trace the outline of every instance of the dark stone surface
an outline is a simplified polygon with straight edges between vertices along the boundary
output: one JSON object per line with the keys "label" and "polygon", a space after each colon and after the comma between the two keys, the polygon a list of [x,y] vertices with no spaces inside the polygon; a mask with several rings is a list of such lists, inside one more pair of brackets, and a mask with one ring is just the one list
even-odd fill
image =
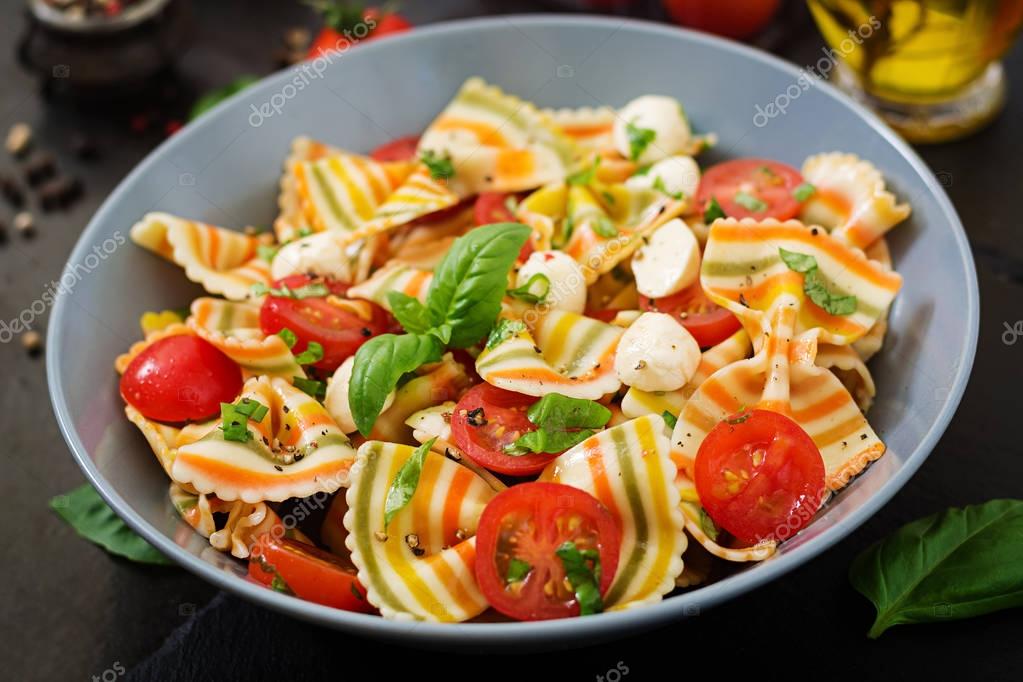
{"label": "dark stone surface", "polygon": [[[1023,375],[1023,340],[1011,346],[1001,340],[1006,327],[1023,318],[1023,258],[1018,161],[1023,145],[1023,51],[1018,46],[1007,60],[1011,86],[1008,110],[985,132],[958,143],[919,150],[948,191],[967,227],[980,271],[982,310],[978,354],[970,385],[955,420],[928,461],[891,503],[845,540],[813,562],[740,599],[672,627],[589,650],[539,655],[534,660],[456,659],[452,655],[403,650],[293,621],[222,595],[204,610],[216,591],[179,569],[142,567],[109,556],[78,538],[47,509],[46,501],[83,481],[51,417],[42,358],[30,358],[17,341],[0,345],[0,417],[5,577],[0,584],[3,632],[0,642],[0,673],[7,680],[112,677],[137,666],[139,679],[242,679],[345,676],[370,666],[382,677],[445,673],[451,679],[598,678],[621,662],[634,680],[705,675],[709,664],[728,676],[951,679],[1020,679],[1023,621],[1018,610],[962,622],[895,628],[875,642],[864,637],[873,613],[868,603],[848,586],[847,567],[858,552],[904,523],[944,508],[1001,497],[1023,497],[1023,452],[1019,438],[1018,398]],[[102,102],[88,105],[40,98],[37,83],[15,65],[14,46],[22,29],[21,2],[2,0],[0,13],[0,135],[18,120],[33,125],[37,148],[54,152],[60,172],[82,179],[86,195],[68,210],[45,214],[31,198],[38,234],[30,241],[13,232],[13,210],[0,200],[0,224],[7,224],[7,240],[0,240],[0,320],[10,320],[40,297],[47,283],[57,277],[82,227],[116,183],[161,140],[164,118],[181,118],[187,93],[226,83],[239,73],[269,74],[283,26],[312,22],[307,10],[291,2],[196,2],[194,43],[178,62],[178,79],[165,78],[167,103],[124,107]],[[477,14],[548,9],[556,3],[449,1],[407,3],[407,15],[417,23]],[[821,43],[800,8],[789,25],[768,39],[777,52],[801,65],[815,61]],[[74,140],[83,133],[95,141],[102,158],[93,162],[76,158]],[[132,133],[129,121],[138,113],[156,114],[148,132]],[[20,170],[5,153],[0,156],[0,176]],[[41,314],[34,327],[44,332],[47,313]]]}

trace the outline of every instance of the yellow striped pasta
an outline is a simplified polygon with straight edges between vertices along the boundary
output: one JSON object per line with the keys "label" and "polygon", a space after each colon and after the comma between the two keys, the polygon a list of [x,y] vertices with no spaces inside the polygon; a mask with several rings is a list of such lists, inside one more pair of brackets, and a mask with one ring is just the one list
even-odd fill
{"label": "yellow striped pasta", "polygon": [[598,151],[613,148],[613,127],[617,115],[613,107],[592,107],[552,109],[543,109],[542,113],[547,116],[562,134],[573,141],[581,151]]}
{"label": "yellow striped pasta", "polygon": [[[725,547],[717,543],[716,539],[707,533],[716,535],[717,531],[700,505],[694,484],[688,477],[680,476],[675,481],[681,497],[680,507],[684,517],[686,530],[701,547],[712,555],[725,560],[738,563],[760,561],[764,560],[774,554],[778,543],[774,540],[766,540],[750,547],[742,548]],[[682,557],[689,565],[688,551]]]}
{"label": "yellow striped pasta", "polygon": [[417,268],[398,262],[391,262],[378,270],[367,280],[348,290],[348,297],[355,299],[362,299],[371,301],[391,312],[390,305],[387,294],[392,291],[399,291],[418,299],[424,303],[433,276],[431,271]]}

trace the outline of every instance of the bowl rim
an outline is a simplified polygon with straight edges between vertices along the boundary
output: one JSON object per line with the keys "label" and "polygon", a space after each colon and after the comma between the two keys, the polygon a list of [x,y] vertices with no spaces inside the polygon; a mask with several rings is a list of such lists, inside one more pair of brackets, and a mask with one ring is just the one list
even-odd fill
{"label": "bowl rim", "polygon": [[[378,616],[347,612],[280,594],[220,569],[182,548],[144,520],[107,482],[93,462],[74,425],[64,395],[62,374],[65,340],[57,331],[70,293],[58,292],[48,325],[46,357],[49,392],[60,431],[89,482],[129,526],[176,563],[214,585],[270,609],[311,622],[354,633],[461,648],[467,646],[531,645],[546,648],[570,646],[637,632],[682,619],[754,589],[812,559],[845,537],[891,499],[928,457],[956,411],[969,378],[975,354],[979,328],[979,298],[977,276],[965,230],[947,194],[921,158],[874,114],[826,82],[815,79],[815,86],[860,117],[911,165],[952,227],[966,279],[967,307],[965,314],[966,343],[958,359],[955,375],[942,410],[900,469],[869,498],[795,552],[780,554],[756,567],[698,589],[643,607],[581,619],[502,623],[439,623],[387,620]],[[796,66],[769,53],[736,42],[658,22],[618,17],[533,13],[462,19],[431,24],[407,33],[359,46],[360,51],[385,50],[393,44],[428,40],[511,23],[519,27],[568,28],[583,26],[618,30],[625,28],[688,41],[734,53],[797,78],[804,72]],[[182,144],[235,101],[233,96],[154,149],[122,180],[94,215],[71,252],[68,263],[76,262],[88,252],[87,245],[128,191],[173,146]],[[296,66],[262,79],[255,87],[268,92],[294,76]]]}

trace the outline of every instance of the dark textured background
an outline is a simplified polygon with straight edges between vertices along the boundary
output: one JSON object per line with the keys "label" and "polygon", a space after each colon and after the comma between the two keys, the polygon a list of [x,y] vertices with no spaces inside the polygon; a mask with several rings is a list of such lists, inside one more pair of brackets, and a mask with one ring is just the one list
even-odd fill
{"label": "dark textured background", "polygon": [[[896,628],[874,642],[864,636],[873,615],[870,605],[850,588],[846,575],[849,563],[859,551],[904,523],[947,507],[1002,497],[1023,497],[1023,452],[1019,438],[1019,391],[1023,376],[1023,340],[1012,346],[1001,341],[1005,326],[1023,318],[1023,239],[1019,161],[1023,147],[1023,49],[1017,47],[1007,60],[1011,88],[1008,109],[987,131],[958,143],[919,150],[946,187],[967,228],[979,268],[982,305],[979,346],[972,380],[954,421],[929,460],[886,507],[851,536],[809,564],[744,597],[672,627],[587,650],[540,655],[536,660],[477,658],[398,649],[319,628],[265,612],[227,595],[215,598],[215,590],[181,569],[137,566],[114,558],[80,539],[47,509],[46,500],[83,482],[52,417],[41,358],[29,359],[17,341],[0,346],[0,446],[4,573],[0,583],[0,677],[7,679],[88,679],[133,668],[140,679],[343,678],[372,666],[377,678],[443,673],[451,679],[521,679],[541,674],[552,679],[596,679],[621,661],[633,679],[677,679],[713,673],[758,678],[791,677],[1019,680],[1023,674],[1023,617],[1015,610],[967,621]],[[40,233],[30,242],[13,234],[0,248],[0,319],[9,320],[41,294],[47,282],[57,277],[78,234],[111,188],[162,139],[160,130],[131,134],[124,115],[105,110],[82,111],[64,99],[46,104],[33,80],[16,66],[13,46],[22,29],[21,1],[0,0],[0,134],[17,120],[32,123],[41,146],[55,151],[61,167],[85,180],[86,196],[67,213],[36,214]],[[282,26],[313,23],[309,11],[293,2],[206,1],[195,4],[195,44],[179,60],[182,94],[226,83],[239,73],[268,74],[274,67],[270,46],[278,43]],[[553,3],[449,1],[405,2],[405,14],[416,23],[489,13],[547,10]],[[793,7],[787,24],[759,41],[797,64],[811,63],[819,56],[820,40],[801,7]],[[94,136],[103,150],[100,162],[80,163],[69,153],[71,136],[83,130]],[[10,228],[14,213],[0,201],[0,220]],[[14,162],[1,155],[0,173],[14,171]],[[934,272],[934,287],[943,286],[940,272]]]}

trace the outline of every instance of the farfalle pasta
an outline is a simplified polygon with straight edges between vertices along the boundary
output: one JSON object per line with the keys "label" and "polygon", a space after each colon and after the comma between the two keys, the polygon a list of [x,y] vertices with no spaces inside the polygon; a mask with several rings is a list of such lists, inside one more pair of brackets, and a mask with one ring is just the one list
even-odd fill
{"label": "farfalle pasta", "polygon": [[753,563],[769,559],[886,450],[866,416],[877,390],[868,360],[883,349],[891,310],[902,283],[884,236],[910,215],[871,162],[837,152],[813,155],[797,167],[768,159],[734,159],[703,167],[694,157],[713,142],[671,97],[644,96],[621,108],[542,109],[475,77],[466,82],[420,137],[404,138],[366,154],[305,137],[296,138],[284,163],[273,234],[251,234],[163,213],[148,213],[131,229],[134,242],[181,267],[207,293],[173,310],[140,312],[141,339],[115,360],[126,413],[170,480],[168,502],[183,521],[181,543],[196,531],[213,549],[247,562],[250,578],[278,592],[337,608],[405,621],[541,620],[641,608],[715,580],[722,562]]}

